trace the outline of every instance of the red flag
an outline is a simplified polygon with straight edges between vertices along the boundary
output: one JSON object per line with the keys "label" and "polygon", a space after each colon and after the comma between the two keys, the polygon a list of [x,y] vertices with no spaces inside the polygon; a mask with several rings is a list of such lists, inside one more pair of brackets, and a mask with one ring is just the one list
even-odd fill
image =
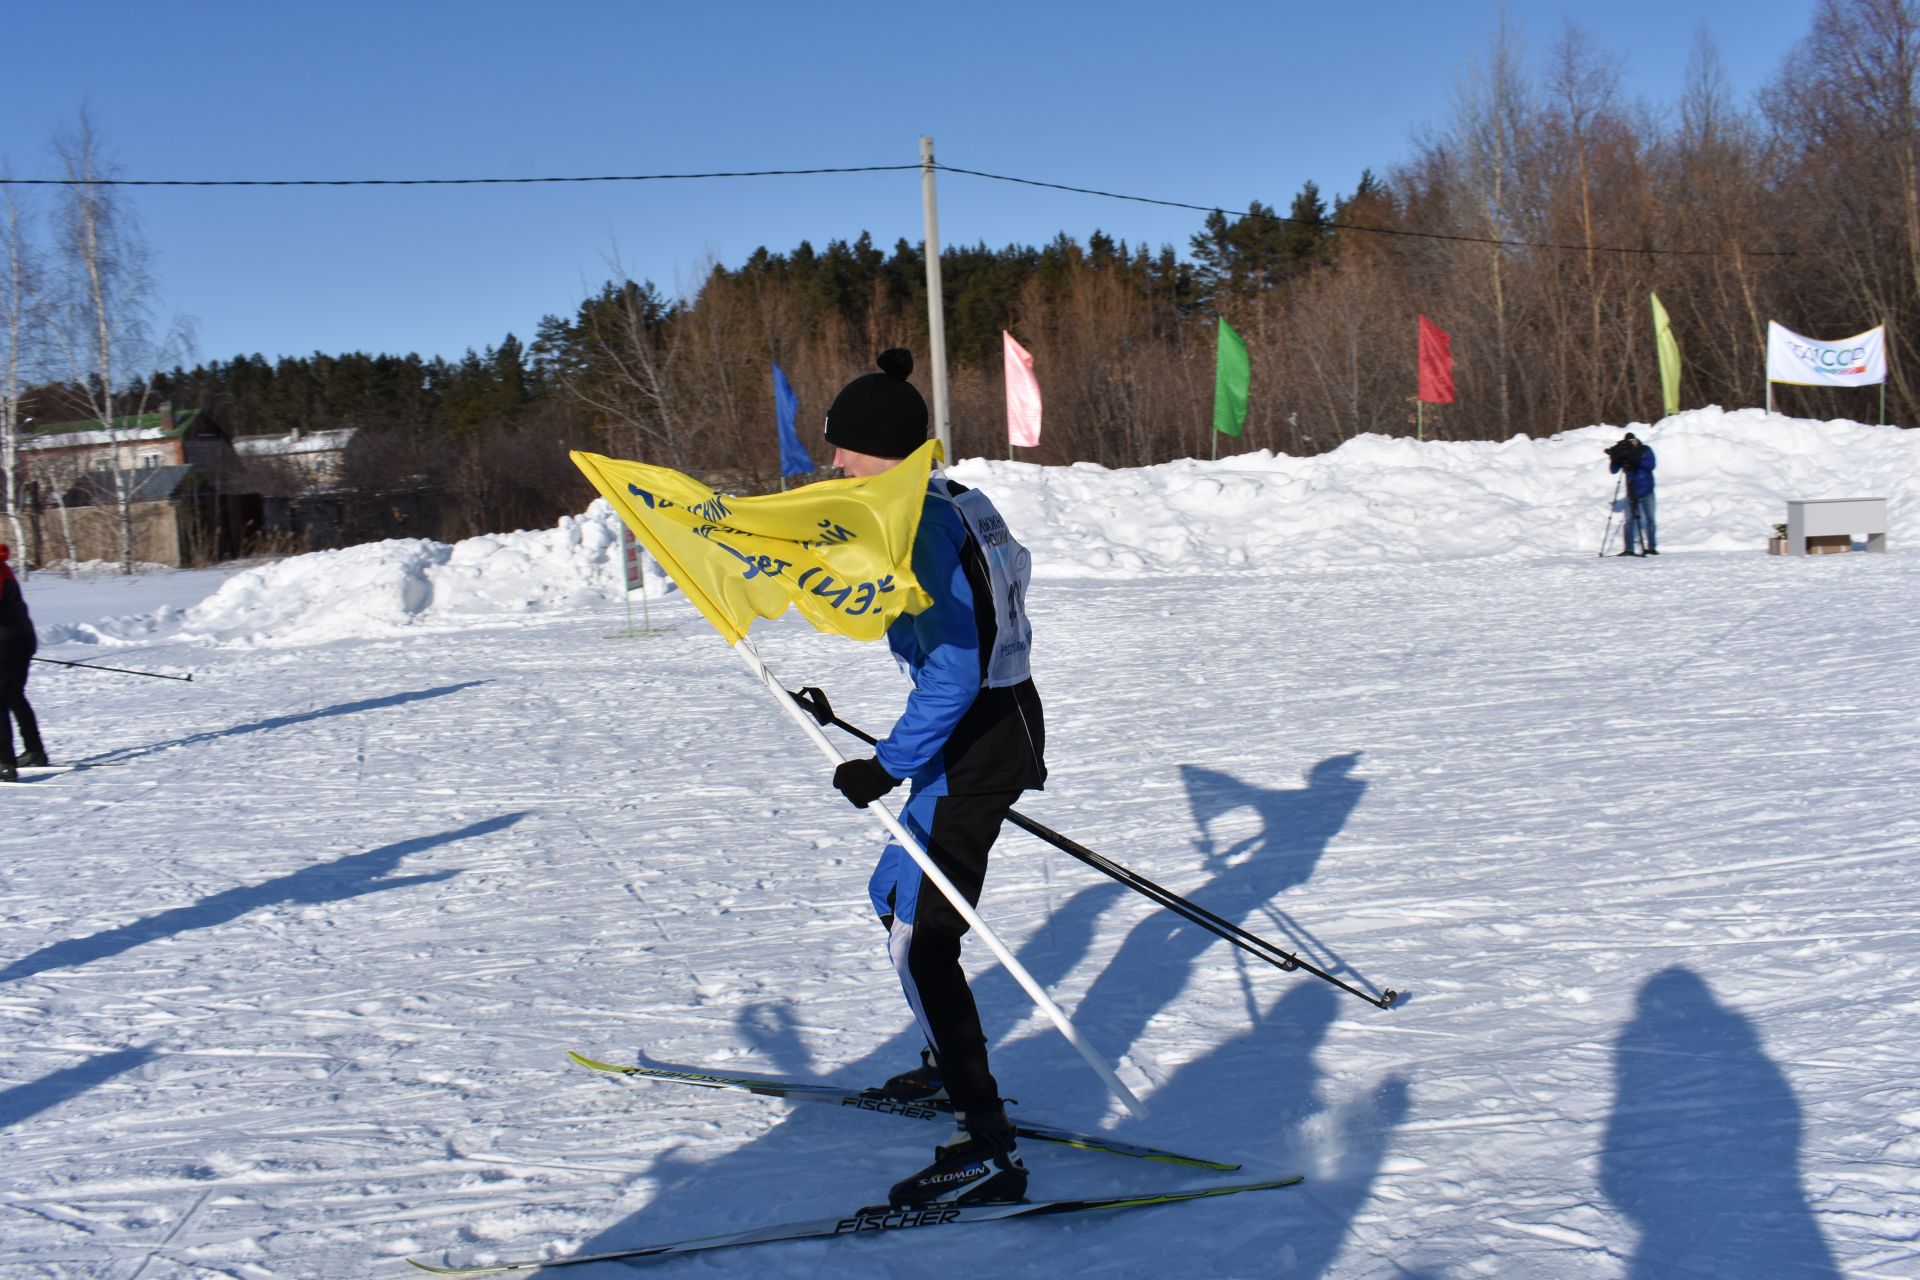
{"label": "red flag", "polygon": [[1418,398],[1425,403],[1451,404],[1455,400],[1449,334],[1439,328],[1422,314],[1418,317],[1419,331],[1418,360]]}

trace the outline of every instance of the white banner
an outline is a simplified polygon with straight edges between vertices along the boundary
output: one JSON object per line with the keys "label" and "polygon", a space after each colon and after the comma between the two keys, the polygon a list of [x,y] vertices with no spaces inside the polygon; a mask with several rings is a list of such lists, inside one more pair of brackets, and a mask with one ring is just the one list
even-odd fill
{"label": "white banner", "polygon": [[1770,321],[1768,333],[1768,381],[1817,386],[1857,386],[1883,383],[1888,378],[1884,342],[1884,325],[1832,343],[1809,339]]}

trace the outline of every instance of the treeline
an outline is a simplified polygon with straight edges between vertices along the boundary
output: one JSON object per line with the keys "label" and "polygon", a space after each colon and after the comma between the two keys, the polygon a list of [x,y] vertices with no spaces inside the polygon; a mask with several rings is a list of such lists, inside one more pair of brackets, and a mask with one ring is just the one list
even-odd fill
{"label": "treeline", "polygon": [[[1461,78],[1449,120],[1413,144],[1409,160],[1330,200],[1310,182],[1285,205],[1208,216],[1184,249],[1061,235],[1043,246],[946,248],[942,261],[955,443],[959,456],[1006,456],[1000,331],[1011,330],[1034,355],[1046,411],[1043,442],[1026,460],[1132,466],[1209,453],[1216,317],[1224,315],[1247,342],[1254,370],[1246,433],[1220,449],[1319,453],[1361,433],[1413,434],[1417,313],[1452,333],[1458,401],[1425,413],[1430,437],[1483,440],[1659,417],[1660,387],[1648,294],[1658,291],[1682,345],[1684,406],[1762,404],[1766,321],[1829,339],[1888,324],[1890,421],[1920,417],[1920,0],[1822,0],[1807,34],[1752,106],[1735,102],[1710,41],[1698,39],[1677,98],[1659,106],[1626,97],[1617,60],[1570,26],[1537,56],[1504,24]],[[564,459],[569,446],[656,461],[743,488],[771,488],[779,478],[769,361],[779,361],[801,397],[802,437],[825,463],[818,423],[834,391],[888,345],[908,345],[924,363],[928,347],[923,251],[905,240],[883,250],[864,235],[714,266],[689,298],[618,279],[533,334],[454,361],[355,355],[212,363],[162,376],[163,394],[245,432],[357,425],[371,441],[366,474],[429,474],[459,496],[445,535],[540,522],[581,506],[589,492]],[[1876,418],[1874,392],[1777,387],[1778,407],[1795,415]]]}

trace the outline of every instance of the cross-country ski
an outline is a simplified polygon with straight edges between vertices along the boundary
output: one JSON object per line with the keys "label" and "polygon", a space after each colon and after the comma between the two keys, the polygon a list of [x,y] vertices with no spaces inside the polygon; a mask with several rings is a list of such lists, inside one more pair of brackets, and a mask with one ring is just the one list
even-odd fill
{"label": "cross-country ski", "polygon": [[576,1265],[701,1252],[756,1244],[880,1234],[920,1233],[931,1228],[980,1223],[1057,1217],[1061,1215],[1156,1207],[1295,1185],[1302,1180],[1296,1176],[1256,1182],[1121,1196],[983,1205],[935,1205],[908,1210],[884,1206],[865,1208],[845,1216],[790,1223],[692,1239],[578,1255],[472,1265],[440,1265],[409,1259],[415,1268],[433,1274],[462,1276],[535,1271]]}
{"label": "cross-country ski", "polygon": [[[815,1083],[784,1081],[752,1076],[608,1063],[569,1050],[568,1056],[575,1062],[592,1069],[638,1079],[736,1091],[795,1101],[815,1102],[870,1113],[952,1124],[954,1108],[949,1100],[940,1097],[907,1102],[887,1097],[877,1089],[855,1090]],[[1241,1164],[1192,1156],[1118,1140],[1104,1135],[1076,1132],[1018,1117],[1014,1119],[1015,1133],[1022,1138],[1179,1166],[1225,1171],[1239,1170]]]}

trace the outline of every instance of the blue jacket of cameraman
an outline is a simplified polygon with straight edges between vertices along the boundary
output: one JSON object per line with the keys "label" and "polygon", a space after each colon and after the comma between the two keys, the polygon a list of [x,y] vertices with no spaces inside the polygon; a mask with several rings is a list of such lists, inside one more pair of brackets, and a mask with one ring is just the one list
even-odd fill
{"label": "blue jacket of cameraman", "polygon": [[[1628,469],[1626,479],[1627,493],[1630,498],[1642,498],[1653,492],[1655,486],[1654,473],[1656,462],[1654,451],[1646,443],[1635,440],[1639,445],[1638,456]],[[1610,461],[1610,473],[1618,473],[1621,469],[1620,461]]]}

